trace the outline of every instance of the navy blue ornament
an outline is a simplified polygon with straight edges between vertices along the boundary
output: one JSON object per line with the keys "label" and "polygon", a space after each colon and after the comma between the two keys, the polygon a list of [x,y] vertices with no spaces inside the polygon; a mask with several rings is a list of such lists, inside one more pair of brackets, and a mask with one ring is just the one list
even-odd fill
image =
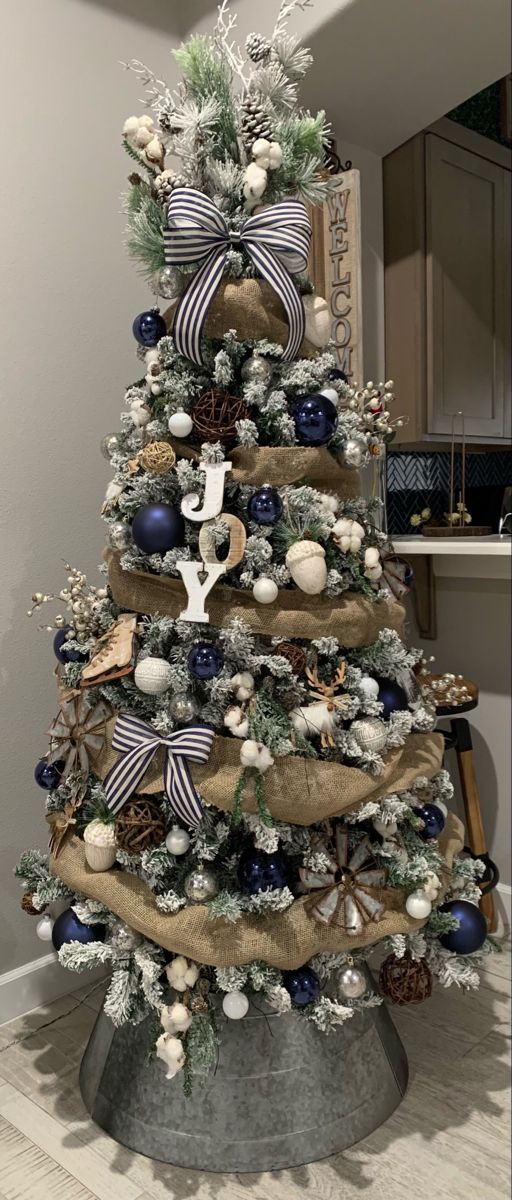
{"label": "navy blue ornament", "polygon": [[407,693],[399,684],[392,680],[383,677],[375,676],[379,686],[379,692],[376,699],[384,705],[383,711],[381,715],[383,720],[388,720],[393,712],[404,711],[408,710],[409,704]]}
{"label": "navy blue ornament", "polygon": [[254,895],[267,889],[280,889],[286,886],[288,877],[288,861],[281,850],[272,853],[268,853],[260,849],[250,848],[243,853],[238,864],[238,878],[241,891],[247,895]]}
{"label": "navy blue ornament", "polygon": [[184,544],[185,528],[184,520],[178,509],[172,505],[164,503],[145,504],[135,515],[132,525],[132,536],[135,543],[146,554],[163,553]]}
{"label": "navy blue ornament", "polygon": [[100,924],[89,925],[80,921],[73,909],[69,908],[61,913],[54,923],[52,931],[52,940],[55,950],[59,951],[62,946],[75,940],[82,944],[86,944],[98,941],[103,941],[105,937],[105,927]]}
{"label": "navy blue ornament", "polygon": [[265,485],[258,489],[250,498],[248,504],[248,514],[250,519],[261,525],[272,525],[279,519],[283,511],[283,502],[277,490],[269,485]]}
{"label": "navy blue ornament", "polygon": [[193,646],[188,656],[188,667],[191,672],[197,679],[204,680],[210,680],[219,674],[222,669],[224,662],[224,655],[220,647],[212,643],[205,642],[201,642]]}
{"label": "navy blue ornament", "polygon": [[443,813],[437,805],[430,803],[425,803],[415,809],[415,814],[424,821],[425,827],[420,831],[419,835],[422,839],[427,840],[437,838],[443,830],[445,823],[445,818]]}
{"label": "navy blue ornament", "polygon": [[349,382],[348,378],[344,371],[338,368],[332,368],[328,373],[328,379],[339,379],[347,384]]}
{"label": "navy blue ornament", "polygon": [[46,790],[51,790],[58,787],[64,765],[62,761],[51,763],[45,758],[41,758],[36,765],[34,772],[34,777],[37,784]]}
{"label": "navy blue ornament", "polygon": [[132,327],[133,334],[138,343],[147,348],[155,346],[162,337],[165,336],[167,331],[165,321],[157,309],[151,309],[141,313],[134,319]]}
{"label": "navy blue ornament", "polygon": [[67,635],[72,626],[68,625],[63,628],[58,630],[54,636],[53,645],[54,652],[59,662],[63,664],[84,661],[87,657],[87,653],[84,651],[75,650],[67,647]]}
{"label": "navy blue ornament", "polygon": [[476,905],[468,901],[457,899],[445,903],[439,906],[438,911],[448,913],[459,920],[459,928],[438,936],[439,940],[445,949],[462,955],[470,954],[478,950],[483,944],[487,935],[487,924],[484,916]]}
{"label": "navy blue ornament", "polygon": [[321,988],[319,979],[312,967],[304,966],[294,970],[284,971],[282,979],[283,985],[289,994],[293,1005],[297,1007],[304,1007],[313,1002],[318,998]]}
{"label": "navy blue ornament", "polygon": [[313,394],[300,400],[293,411],[296,433],[299,442],[303,445],[317,446],[326,444],[333,435],[337,427],[338,421],[337,409],[332,400],[320,394]]}

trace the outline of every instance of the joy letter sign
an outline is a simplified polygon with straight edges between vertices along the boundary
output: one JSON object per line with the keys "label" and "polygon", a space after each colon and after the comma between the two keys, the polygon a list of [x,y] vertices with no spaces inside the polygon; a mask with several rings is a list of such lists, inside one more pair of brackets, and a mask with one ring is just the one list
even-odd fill
{"label": "joy letter sign", "polygon": [[340,367],[351,381],[361,382],[363,378],[362,349],[361,240],[359,170],[349,170],[332,178],[333,190],[324,205],[310,211],[313,232],[309,268],[316,293],[327,299],[331,317],[331,333]]}

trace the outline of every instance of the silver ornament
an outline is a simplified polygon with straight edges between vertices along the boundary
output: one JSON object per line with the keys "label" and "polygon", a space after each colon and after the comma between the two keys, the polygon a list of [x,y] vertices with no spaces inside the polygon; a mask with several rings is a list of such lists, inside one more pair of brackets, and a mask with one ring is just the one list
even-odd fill
{"label": "silver ornament", "polygon": [[357,968],[352,966],[347,966],[341,971],[337,981],[337,990],[339,999],[358,999],[362,997],[367,990],[367,982],[364,973]]}
{"label": "silver ornament", "polygon": [[350,732],[362,750],[378,753],[385,747],[387,740],[387,734],[386,727],[382,721],[377,718],[369,717],[354,720],[350,727]]}
{"label": "silver ornament", "polygon": [[166,299],[173,299],[176,294],[177,286],[175,273],[171,267],[166,266],[161,269],[156,278],[156,286],[157,294]]}
{"label": "silver ornament", "polygon": [[126,550],[131,543],[131,531],[130,526],[121,521],[116,521],[109,526],[108,535],[108,543],[111,548],[117,550]]}
{"label": "silver ornament", "polygon": [[115,452],[116,453],[119,448],[119,442],[117,434],[113,433],[105,435],[101,440],[100,445],[101,453],[105,459],[109,460]]}
{"label": "silver ornament", "polygon": [[218,887],[217,880],[213,871],[201,864],[199,864],[186,878],[184,884],[185,893],[188,899],[193,903],[201,904],[214,897],[218,891]]}
{"label": "silver ornament", "polygon": [[198,713],[199,707],[194,698],[185,692],[177,692],[171,699],[169,706],[170,715],[177,721],[182,722],[193,719]]}
{"label": "silver ornament", "polygon": [[244,382],[251,383],[267,383],[272,375],[272,366],[268,359],[254,353],[243,365],[241,369],[241,376]]}
{"label": "silver ornament", "polygon": [[168,852],[176,856],[180,856],[186,853],[190,844],[190,837],[186,830],[177,825],[173,825],[167,835],[165,841]]}
{"label": "silver ornament", "polygon": [[360,468],[367,453],[367,445],[365,439],[355,437],[348,439],[342,451],[342,461],[344,466],[352,469],[356,469]]}

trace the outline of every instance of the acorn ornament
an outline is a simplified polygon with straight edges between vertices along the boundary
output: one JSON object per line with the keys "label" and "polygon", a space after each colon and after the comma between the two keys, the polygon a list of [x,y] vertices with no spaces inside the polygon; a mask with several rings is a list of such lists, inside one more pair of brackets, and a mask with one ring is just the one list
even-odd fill
{"label": "acorn ornament", "polygon": [[294,582],[304,593],[312,595],[321,593],[327,584],[327,568],[325,558],[325,550],[320,544],[312,540],[304,539],[294,543],[287,552],[286,559],[286,565]]}
{"label": "acorn ornament", "polygon": [[99,872],[109,870],[114,864],[116,857],[116,844],[114,824],[107,824],[98,819],[94,819],[85,828],[83,833],[84,849],[87,863],[91,870]]}

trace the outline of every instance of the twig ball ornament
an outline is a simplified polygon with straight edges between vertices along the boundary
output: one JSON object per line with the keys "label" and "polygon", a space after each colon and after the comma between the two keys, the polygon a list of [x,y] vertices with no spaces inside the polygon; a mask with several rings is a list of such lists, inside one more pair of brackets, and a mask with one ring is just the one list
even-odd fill
{"label": "twig ball ornament", "polygon": [[110,460],[113,454],[116,453],[119,448],[119,440],[117,434],[111,433],[112,434],[107,434],[101,439],[100,446],[101,453],[105,459]]}
{"label": "twig ball ornament", "polygon": [[168,833],[165,840],[167,851],[175,856],[180,856],[186,853],[190,845],[190,837],[187,831],[178,826],[174,824]]}
{"label": "twig ball ornament", "polygon": [[424,828],[419,831],[419,836],[424,840],[429,840],[438,838],[445,826],[445,818],[441,810],[436,804],[430,803],[425,803],[414,809],[415,815],[420,818],[424,823]]}
{"label": "twig ball ornament", "polygon": [[459,927],[439,936],[439,941],[445,949],[464,955],[476,952],[483,944],[487,935],[487,924],[484,916],[476,904],[460,899],[456,899],[447,902],[439,906],[438,911],[442,913],[448,913],[459,921]]}
{"label": "twig ball ornament", "polygon": [[36,926],[36,934],[39,939],[44,942],[52,942],[53,919],[46,913],[38,922]]}
{"label": "twig ball ornament", "polygon": [[237,422],[247,417],[247,407],[243,398],[233,396],[228,393],[215,389],[211,389],[202,395],[195,403],[192,415],[193,424],[197,434],[209,442],[215,442],[219,440],[224,443],[233,441],[236,436],[236,426]]}
{"label": "twig ball ornament", "polygon": [[251,520],[260,525],[267,526],[275,524],[281,516],[283,511],[283,502],[277,490],[269,485],[264,485],[252,494],[248,503],[248,515]]}
{"label": "twig ball ornament", "polygon": [[315,394],[300,399],[293,412],[293,416],[297,438],[300,444],[307,446],[316,446],[325,445],[332,437],[337,427],[338,421],[337,410],[331,399],[320,394]]}
{"label": "twig ball ornament", "polygon": [[198,714],[199,706],[196,700],[188,693],[184,691],[173,694],[169,704],[170,715],[177,721],[181,723],[191,721]]}
{"label": "twig ball ornament", "polygon": [[400,711],[407,711],[409,706],[408,696],[404,688],[395,681],[380,676],[376,676],[376,680],[378,684],[378,693],[377,698],[383,705],[382,719],[388,720],[392,713]]}
{"label": "twig ball ornament", "polygon": [[269,380],[272,374],[272,365],[267,358],[257,354],[254,354],[243,363],[241,370],[241,377],[243,381],[249,383],[266,384]]}
{"label": "twig ball ornament", "polygon": [[193,903],[202,904],[211,899],[218,893],[218,885],[216,877],[213,871],[202,864],[199,864],[186,878],[184,882],[184,888],[187,898]]}
{"label": "twig ball ornament", "polygon": [[67,625],[57,631],[53,640],[53,646],[54,652],[59,662],[63,664],[78,662],[83,661],[87,658],[87,653],[79,650],[73,649],[68,644],[68,635],[71,631],[71,626]]}
{"label": "twig ball ornament", "polygon": [[361,749],[371,752],[378,753],[385,747],[387,740],[387,731],[385,725],[377,718],[367,717],[359,719],[353,721],[350,727],[350,732],[355,739]]}
{"label": "twig ball ornament", "polygon": [[341,459],[344,466],[350,469],[359,469],[364,461],[367,451],[367,442],[362,438],[354,438],[348,439],[341,453]]}
{"label": "twig ball ornament", "polygon": [[108,871],[113,865],[116,858],[116,843],[114,825],[105,823],[98,819],[94,819],[84,829],[83,836],[85,856],[88,866],[94,871]]}
{"label": "twig ball ornament", "polygon": [[183,545],[185,533],[184,519],[179,511],[175,506],[164,503],[154,503],[145,505],[136,512],[132,525],[132,536],[135,543],[144,553],[150,554],[159,553],[163,554],[172,549]]}
{"label": "twig ball ornament", "polygon": [[288,876],[288,864],[285,856],[281,850],[270,852],[254,848],[250,848],[243,853],[240,859],[237,871],[240,888],[245,895],[255,895],[268,889],[276,890],[281,889],[286,885]]}
{"label": "twig ball ornament", "polygon": [[401,1006],[420,1003],[429,998],[432,992],[432,976],[426,960],[422,958],[414,960],[409,953],[398,959],[394,954],[390,954],[382,964],[379,976],[379,985],[382,993],[394,1003]]}
{"label": "twig ball ornament", "polygon": [[174,437],[182,439],[187,437],[192,432],[193,426],[193,421],[191,416],[184,411],[178,411],[170,416],[168,420],[168,427],[169,431]]}
{"label": "twig ball ornament", "polygon": [[428,917],[432,909],[432,904],[426,893],[419,889],[408,895],[405,904],[407,913],[414,919],[424,919]]}
{"label": "twig ball ornament", "polygon": [[103,941],[105,937],[105,927],[100,924],[88,924],[80,921],[73,909],[68,908],[58,916],[54,923],[52,931],[52,941],[54,948],[58,953],[62,946],[70,942],[77,941],[84,945],[98,941]]}
{"label": "twig ball ornament", "polygon": [[292,642],[284,641],[275,648],[274,653],[283,657],[289,662],[293,672],[297,675],[301,674],[306,668],[307,658],[305,650],[300,646]]}
{"label": "twig ball ornament", "polygon": [[187,663],[190,671],[196,678],[202,681],[206,681],[210,680],[218,675],[222,669],[224,662],[224,655],[222,650],[219,646],[212,643],[204,642],[200,642],[193,646],[188,655]]}
{"label": "twig ball ornament", "polygon": [[49,791],[58,788],[62,771],[64,764],[60,762],[49,763],[46,758],[42,758],[36,765],[34,772],[34,777],[37,784],[44,789]]}
{"label": "twig ball ornament", "polygon": [[119,551],[123,551],[131,545],[132,539],[131,529],[124,521],[114,521],[109,527],[107,537],[109,545],[112,549]]}
{"label": "twig ball ornament", "polygon": [[135,797],[126,803],[116,817],[115,832],[117,846],[126,852],[134,854],[161,844],[165,840],[166,830],[166,823],[160,806],[156,800],[141,795]]}
{"label": "twig ball ornament", "polygon": [[337,990],[340,1000],[349,999],[359,999],[364,995],[368,987],[366,978],[364,972],[353,966],[348,965],[341,970],[337,980]]}
{"label": "twig ball ornament", "polygon": [[266,604],[273,603],[276,599],[278,595],[278,586],[273,580],[262,575],[254,584],[252,590],[254,598],[258,603]]}
{"label": "twig ball ornament", "polygon": [[173,467],[176,461],[176,456],[172,447],[168,442],[162,441],[155,441],[147,444],[144,448],[141,453],[140,459],[142,467],[147,471],[156,474],[164,474],[169,472]]}
{"label": "twig ball ornament", "polygon": [[152,308],[137,315],[133,322],[132,329],[134,337],[139,344],[145,347],[152,347],[156,345],[161,338],[165,336],[167,331],[165,321],[157,308]]}
{"label": "twig ball ornament", "polygon": [[289,994],[293,1005],[297,1007],[305,1007],[316,1000],[320,993],[320,981],[312,967],[304,966],[293,970],[283,971],[283,985]]}
{"label": "twig ball ornament", "polygon": [[166,660],[158,657],[148,657],[137,661],[134,673],[134,681],[137,688],[144,693],[150,695],[161,695],[169,688],[172,678],[172,668]]}
{"label": "twig ball ornament", "polygon": [[249,1001],[247,996],[241,991],[233,991],[225,994],[222,1001],[223,1012],[229,1019],[236,1020],[242,1019],[247,1014],[249,1007]]}

